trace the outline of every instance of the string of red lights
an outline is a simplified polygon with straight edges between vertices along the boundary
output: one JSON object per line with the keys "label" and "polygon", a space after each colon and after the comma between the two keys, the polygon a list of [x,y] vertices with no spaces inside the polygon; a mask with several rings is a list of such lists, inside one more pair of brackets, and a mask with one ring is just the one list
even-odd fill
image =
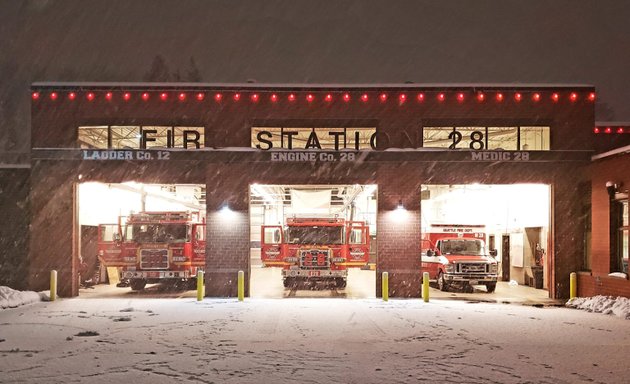
{"label": "string of red lights", "polygon": [[[301,98],[307,103],[311,104],[319,98],[325,103],[332,103],[335,99],[339,99],[345,103],[349,103],[355,98],[364,104],[368,103],[374,95],[376,100],[383,104],[393,99],[400,105],[406,103],[410,98],[409,94],[404,92],[391,95],[387,93],[380,93],[320,92],[309,92],[298,95],[294,92],[272,92],[268,94],[269,103],[278,103],[285,99],[289,103],[295,103]],[[450,92],[448,96],[446,92],[420,92],[415,95],[415,102],[422,103],[428,100],[430,95],[434,95],[436,101],[442,103],[452,96],[458,103],[462,103],[469,99],[482,103],[492,99],[499,104],[511,98],[514,102],[519,103],[529,98],[534,104],[544,100],[542,92],[514,92],[510,94],[503,92],[459,92]],[[234,102],[240,102],[243,98],[243,94],[237,91],[231,92],[192,92],[138,91],[134,92],[120,91],[120,98],[127,103],[139,94],[140,99],[147,102],[156,97],[163,103],[173,98],[180,102],[184,102],[191,99],[201,102],[205,100],[207,95],[211,95],[213,100],[217,103],[223,103],[230,99]],[[597,96],[593,91],[586,94],[575,92],[563,94],[556,92],[550,92],[547,97],[551,102],[557,103],[564,99],[573,103],[583,99],[589,102],[594,102]],[[111,91],[98,92],[98,97],[96,91],[69,91],[64,93],[68,101],[76,101],[79,97],[80,92],[86,100],[91,102],[96,100],[102,95],[103,99],[110,102],[115,99],[115,93]],[[630,127],[595,127],[592,131],[596,134],[603,133],[608,134],[615,133],[619,134],[630,133]],[[251,103],[257,103],[264,99],[260,92],[246,92]],[[46,94],[50,101],[56,101],[62,98],[60,92],[53,91]],[[33,101],[38,101],[44,97],[43,92],[35,91],[30,94]]]}

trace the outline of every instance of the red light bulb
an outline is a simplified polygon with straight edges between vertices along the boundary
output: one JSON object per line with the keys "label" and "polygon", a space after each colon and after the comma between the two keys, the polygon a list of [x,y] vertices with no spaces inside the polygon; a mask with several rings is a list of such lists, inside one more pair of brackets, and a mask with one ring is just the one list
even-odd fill
{"label": "red light bulb", "polygon": [[206,98],[205,97],[204,93],[200,93],[202,92],[196,94],[196,98],[198,101],[202,101]]}
{"label": "red light bulb", "polygon": [[149,93],[146,93],[146,92],[141,95],[143,96],[141,96],[144,101],[148,101],[149,99]]}
{"label": "red light bulb", "polygon": [[596,94],[594,92],[590,92],[588,97],[589,101],[595,101],[596,97]]}
{"label": "red light bulb", "polygon": [[332,100],[332,94],[326,94],[324,100],[327,102],[331,102]]}
{"label": "red light bulb", "polygon": [[55,100],[58,98],[58,94],[56,92],[52,92],[50,95],[50,99],[54,101]]}
{"label": "red light bulb", "polygon": [[89,92],[86,96],[87,100],[89,101],[93,101],[95,98],[95,94],[93,92]]}
{"label": "red light bulb", "polygon": [[105,96],[105,98],[107,101],[111,101],[113,98],[113,93],[111,92],[107,92]]}
{"label": "red light bulb", "polygon": [[68,94],[68,99],[71,100],[75,100],[76,98],[76,93],[74,92],[72,92]]}
{"label": "red light bulb", "polygon": [[386,102],[387,100],[387,94],[383,93],[379,95],[379,98],[381,102]]}
{"label": "red light bulb", "polygon": [[369,98],[368,94],[362,94],[361,97],[362,102],[366,102],[370,99]]}
{"label": "red light bulb", "polygon": [[[216,93],[214,96],[214,100],[217,102],[218,102],[222,101],[223,97],[224,96],[220,93]],[[234,100],[238,100],[240,97],[239,93],[234,95]]]}
{"label": "red light bulb", "polygon": [[532,95],[532,99],[535,103],[536,102],[540,101],[541,95],[539,93],[535,93]]}
{"label": "red light bulb", "polygon": [[131,94],[127,92],[128,93],[124,93],[123,98],[125,101],[129,101],[131,98]]}
{"label": "red light bulb", "polygon": [[181,101],[185,101],[186,99],[186,94],[184,93],[179,93],[178,95],[178,99]]}
{"label": "red light bulb", "polygon": [[485,94],[481,92],[477,93],[477,99],[479,102],[483,102],[485,99]]}
{"label": "red light bulb", "polygon": [[251,95],[250,98],[252,102],[258,102],[259,98],[259,95],[255,93]]}
{"label": "red light bulb", "polygon": [[445,94],[443,93],[439,93],[437,96],[438,101],[442,102],[445,101]]}
{"label": "red light bulb", "polygon": [[559,94],[557,93],[553,93],[551,97],[554,102],[558,102],[559,100]]}
{"label": "red light bulb", "polygon": [[297,99],[296,98],[295,94],[292,93],[288,95],[288,100],[289,102],[293,102]]}
{"label": "red light bulb", "polygon": [[400,94],[398,98],[399,99],[399,103],[401,103],[401,104],[405,102],[407,98],[406,94]]}
{"label": "red light bulb", "polygon": [[275,93],[270,96],[270,101],[275,103],[276,101],[277,103],[278,99],[277,93],[276,95]]}
{"label": "red light bulb", "polygon": [[457,98],[458,102],[463,102],[465,98],[465,97],[464,93],[461,93],[461,92],[457,94]]}
{"label": "red light bulb", "polygon": [[497,102],[502,102],[504,99],[504,95],[501,93],[497,93],[495,97]]}
{"label": "red light bulb", "polygon": [[595,135],[596,134],[600,133],[600,129],[599,127],[595,127],[593,131],[594,131]]}
{"label": "red light bulb", "polygon": [[608,134],[612,133],[612,129],[610,127],[606,127],[604,131],[604,132]]}
{"label": "red light bulb", "polygon": [[343,98],[343,99],[345,102],[349,102],[351,98],[349,93],[344,93]]}
{"label": "red light bulb", "polygon": [[520,102],[522,99],[522,94],[520,93],[515,93],[514,97],[515,101]]}
{"label": "red light bulb", "polygon": [[623,134],[624,132],[624,128],[622,127],[618,127],[616,131],[619,134]]}
{"label": "red light bulb", "polygon": [[239,101],[241,97],[240,93],[235,93],[233,96],[233,100],[235,101]]}
{"label": "red light bulb", "polygon": [[160,94],[160,98],[162,101],[166,101],[168,97],[168,94],[163,92],[163,93]]}
{"label": "red light bulb", "polygon": [[425,100],[425,96],[424,93],[419,93],[417,96],[417,101],[419,102],[423,102]]}
{"label": "red light bulb", "polygon": [[573,102],[577,101],[578,97],[578,94],[574,92],[572,92],[569,97],[572,102]]}
{"label": "red light bulb", "polygon": [[33,92],[32,95],[32,99],[35,100],[39,100],[40,96],[40,93],[38,92]]}
{"label": "red light bulb", "polygon": [[314,99],[314,95],[312,94],[308,94],[306,97],[307,102],[309,102],[309,103],[313,101]]}

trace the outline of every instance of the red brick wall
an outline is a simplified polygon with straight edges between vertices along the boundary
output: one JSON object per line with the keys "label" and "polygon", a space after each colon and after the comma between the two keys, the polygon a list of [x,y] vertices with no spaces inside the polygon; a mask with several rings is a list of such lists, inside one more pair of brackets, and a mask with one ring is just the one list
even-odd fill
{"label": "red brick wall", "polygon": [[599,295],[630,297],[630,281],[622,278],[603,276],[594,276],[587,273],[578,273],[578,279],[577,283],[578,293],[577,291],[579,297],[587,297]]}

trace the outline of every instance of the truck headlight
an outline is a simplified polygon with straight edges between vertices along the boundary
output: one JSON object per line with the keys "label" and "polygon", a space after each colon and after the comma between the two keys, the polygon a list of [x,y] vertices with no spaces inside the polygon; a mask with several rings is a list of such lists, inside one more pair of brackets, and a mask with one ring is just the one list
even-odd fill
{"label": "truck headlight", "polygon": [[453,264],[446,264],[445,267],[445,271],[448,273],[453,273],[455,270],[455,265]]}

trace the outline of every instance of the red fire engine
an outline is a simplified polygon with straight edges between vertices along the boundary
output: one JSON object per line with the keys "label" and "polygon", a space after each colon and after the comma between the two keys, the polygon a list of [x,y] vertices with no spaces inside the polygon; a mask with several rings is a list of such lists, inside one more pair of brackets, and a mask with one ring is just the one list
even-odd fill
{"label": "red fire engine", "polygon": [[99,237],[98,246],[99,258],[105,266],[119,268],[121,280],[128,281],[132,290],[142,290],[147,283],[170,282],[184,282],[195,283],[197,270],[203,270],[205,266],[205,221],[200,218],[199,212],[141,212],[119,217],[119,224],[103,224],[99,226]]}
{"label": "red fire engine", "polygon": [[485,239],[485,227],[481,225],[446,225],[434,224],[423,236],[421,240],[422,254],[422,269],[429,273],[430,279],[436,281],[439,289],[446,292],[451,285],[458,284],[469,290],[472,285],[485,285],[489,293],[495,292],[497,280],[498,263],[494,258],[496,250],[486,252]]}
{"label": "red fire engine", "polygon": [[349,221],[338,218],[295,218],[287,218],[286,226],[262,226],[261,237],[261,258],[264,266],[273,266],[282,267],[283,282],[285,287],[291,287],[302,281],[323,281],[328,280],[334,282],[337,287],[342,288],[346,287],[348,267],[362,267],[368,264],[369,258],[369,228],[364,221]]}

